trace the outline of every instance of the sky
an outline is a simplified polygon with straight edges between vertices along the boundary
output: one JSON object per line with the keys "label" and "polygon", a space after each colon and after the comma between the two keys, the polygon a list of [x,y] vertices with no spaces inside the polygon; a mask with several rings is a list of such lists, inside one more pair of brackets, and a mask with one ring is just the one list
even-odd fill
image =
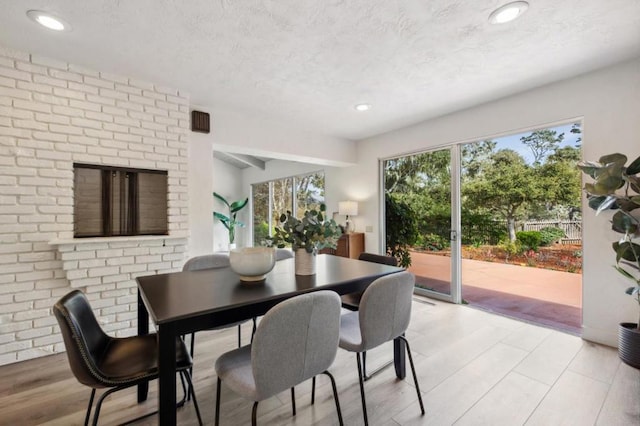
{"label": "sky", "polygon": [[[496,150],[507,148],[518,152],[530,165],[533,161],[533,155],[530,149],[520,141],[520,138],[529,135],[533,132],[528,130],[528,132],[520,133],[508,136],[492,139],[497,143]],[[578,138],[582,136],[581,134],[575,134],[570,132],[573,123],[562,125],[547,128],[557,132],[557,134],[564,133],[564,139],[560,146],[560,147],[571,146],[575,146]]]}

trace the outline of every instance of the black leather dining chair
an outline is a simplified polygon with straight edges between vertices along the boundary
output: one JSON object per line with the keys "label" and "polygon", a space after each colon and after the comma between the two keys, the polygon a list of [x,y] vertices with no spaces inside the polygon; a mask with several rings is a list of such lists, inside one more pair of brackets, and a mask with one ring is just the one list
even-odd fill
{"label": "black leather dining chair", "polygon": [[[363,252],[359,255],[358,260],[366,261],[393,266],[398,266],[397,260],[395,257],[370,253],[366,252]],[[352,293],[341,296],[342,302],[342,307],[349,310],[353,311],[357,311],[359,307],[360,302],[363,292],[358,292],[356,293]]]}
{"label": "black leather dining chair", "polygon": [[[84,424],[88,425],[91,415],[96,390],[108,388],[97,401],[92,424],[97,425],[102,404],[106,397],[112,393],[158,378],[158,360],[157,339],[155,334],[118,338],[111,337],[104,332],[98,323],[86,297],[80,290],[74,290],[63,297],[54,305],[53,310],[61,330],[70,367],[77,380],[92,389]],[[183,341],[179,338],[176,342],[176,370],[180,375],[185,398],[177,405],[183,405],[186,399],[187,391],[184,381],[188,383],[189,389],[193,388],[189,369],[192,365],[192,360]],[[193,401],[200,426],[202,421],[194,392]],[[155,414],[155,412],[140,417],[136,420]]]}

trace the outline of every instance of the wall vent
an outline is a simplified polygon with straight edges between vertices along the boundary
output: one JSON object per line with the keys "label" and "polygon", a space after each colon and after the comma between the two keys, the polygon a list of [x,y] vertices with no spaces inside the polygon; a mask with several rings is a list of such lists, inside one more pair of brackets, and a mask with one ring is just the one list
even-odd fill
{"label": "wall vent", "polygon": [[191,114],[191,130],[195,132],[206,133],[210,133],[210,114],[205,112],[193,110]]}

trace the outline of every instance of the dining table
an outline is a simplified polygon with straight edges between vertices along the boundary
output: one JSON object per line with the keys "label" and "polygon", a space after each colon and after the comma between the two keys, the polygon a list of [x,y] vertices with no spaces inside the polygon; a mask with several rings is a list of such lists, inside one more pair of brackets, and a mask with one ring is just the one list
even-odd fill
{"label": "dining table", "polygon": [[[149,334],[150,318],[157,334],[158,348],[158,419],[160,425],[176,425],[176,341],[183,335],[261,316],[278,303],[297,295],[320,290],[332,290],[342,295],[362,291],[377,278],[405,270],[397,267],[326,254],[316,255],[316,273],[312,275],[295,275],[294,258],[277,261],[275,266],[266,276],[264,281],[244,283],[230,267],[169,273],[137,277],[138,291],[138,335]],[[397,377],[403,379],[406,373],[404,343],[397,338],[394,342],[394,364]],[[148,381],[138,386],[138,402],[146,401],[148,393]]]}

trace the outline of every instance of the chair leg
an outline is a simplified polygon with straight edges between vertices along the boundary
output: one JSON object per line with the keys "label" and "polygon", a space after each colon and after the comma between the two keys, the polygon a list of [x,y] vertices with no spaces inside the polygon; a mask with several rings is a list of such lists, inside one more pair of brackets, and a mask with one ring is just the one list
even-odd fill
{"label": "chair leg", "polygon": [[241,324],[238,324],[237,328],[238,336],[238,348],[242,347],[241,346]]}
{"label": "chair leg", "polygon": [[115,387],[117,388],[112,388],[103,393],[100,397],[97,402],[92,424],[93,426],[97,426],[99,416],[100,412],[101,406],[105,398],[112,393],[122,389],[124,389],[120,387]]}
{"label": "chair leg", "polygon": [[[94,410],[92,425],[97,426],[102,404],[107,396],[118,391],[137,385],[135,381],[134,383],[111,388],[104,392],[97,401],[95,411]],[[182,380],[186,379],[188,384],[188,389],[193,389],[193,384],[187,369],[179,372],[181,381],[183,386],[184,396],[181,401],[176,402],[176,408],[180,407],[184,405],[187,392],[187,388]],[[85,426],[87,426],[90,418],[90,412],[95,395],[96,389],[92,389],[92,393],[90,398],[89,405],[85,419]],[[158,413],[157,409],[156,411],[145,414],[134,419],[127,420],[123,425],[127,425],[154,415]],[[193,399],[200,426],[202,426],[202,422],[195,395],[193,392]]]}
{"label": "chair leg", "polygon": [[181,372],[180,370],[179,375],[181,384],[183,391],[183,398],[177,402],[177,407],[182,407],[187,401],[188,400],[191,389],[186,386],[182,370]]}
{"label": "chair leg", "polygon": [[93,403],[96,391],[96,389],[92,387],[92,390],[86,413],[85,419],[84,426],[88,426],[89,421],[91,413]]}
{"label": "chair leg", "polygon": [[258,401],[257,401],[255,402],[254,402],[252,410],[252,426],[257,426],[257,413]]}
{"label": "chair leg", "polygon": [[418,382],[416,373],[409,344],[408,340],[403,336],[399,336],[404,342],[406,346],[411,368],[414,381],[421,410],[422,415],[424,415],[425,411]]}
{"label": "chair leg", "polygon": [[364,384],[364,380],[361,362],[360,353],[356,353],[359,381],[361,395],[361,399],[363,411],[363,415],[365,426],[368,426],[368,420],[366,402],[365,397]]}
{"label": "chair leg", "polygon": [[295,416],[296,414],[295,394],[295,387],[291,387],[291,392],[292,410],[292,415]]}
{"label": "chair leg", "polygon": [[[194,359],[195,347],[195,333],[191,333],[190,342],[190,353],[192,360]],[[187,396],[187,401],[191,400],[192,393],[192,389],[190,386]],[[189,369],[189,373],[192,378],[193,376],[193,364]]]}
{"label": "chair leg", "polygon": [[366,351],[365,351],[363,352],[362,353],[362,364],[363,380],[365,381],[369,378],[367,377],[366,360]]}
{"label": "chair leg", "polygon": [[215,426],[219,426],[220,401],[221,397],[221,380],[218,376],[217,380],[216,395],[215,417]]}
{"label": "chair leg", "polygon": [[[334,377],[327,371],[326,371],[322,373],[325,374],[329,377],[331,381],[334,398],[335,403],[338,414],[339,422],[340,426],[343,426],[343,420],[338,396],[337,389]],[[314,378],[314,385],[313,390],[315,390],[315,375]]]}
{"label": "chair leg", "polygon": [[311,404],[313,405],[315,401],[315,393],[316,381],[316,377],[315,375],[312,379],[312,389],[311,400]]}
{"label": "chair leg", "polygon": [[257,317],[254,317],[253,320],[253,325],[251,337],[251,343],[253,342],[253,338],[255,334],[257,327]]}
{"label": "chair leg", "polygon": [[188,383],[189,387],[191,390],[194,406],[198,420],[200,426],[204,425],[203,424],[199,408],[196,397],[195,392],[193,389],[193,385],[191,377],[188,371],[186,369],[184,372],[184,376]]}

